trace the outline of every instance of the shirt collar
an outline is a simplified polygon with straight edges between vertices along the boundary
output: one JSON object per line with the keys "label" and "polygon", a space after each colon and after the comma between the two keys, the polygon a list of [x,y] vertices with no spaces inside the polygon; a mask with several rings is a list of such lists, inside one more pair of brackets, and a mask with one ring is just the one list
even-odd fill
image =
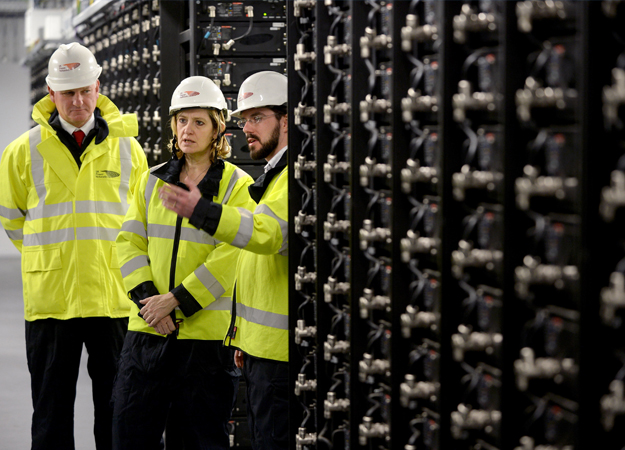
{"label": "shirt collar", "polygon": [[289,146],[285,146],[277,153],[276,153],[272,159],[268,161],[264,168],[264,172],[266,173],[270,170],[275,167],[280,160],[282,156],[286,151],[288,147]]}
{"label": "shirt collar", "polygon": [[82,127],[78,128],[66,121],[59,115],[59,118],[62,128],[66,131],[71,135],[78,129],[82,130],[87,136],[94,127],[95,125],[95,118],[93,113],[90,118]]}

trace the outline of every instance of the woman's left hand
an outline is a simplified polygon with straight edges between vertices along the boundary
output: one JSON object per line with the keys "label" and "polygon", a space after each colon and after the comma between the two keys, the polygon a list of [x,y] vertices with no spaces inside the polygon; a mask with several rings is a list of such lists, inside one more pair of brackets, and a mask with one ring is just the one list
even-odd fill
{"label": "woman's left hand", "polygon": [[170,291],[169,293],[156,295],[139,301],[141,304],[145,305],[140,311],[141,315],[149,326],[154,327],[165,317],[169,315],[174,308],[180,304],[180,303]]}

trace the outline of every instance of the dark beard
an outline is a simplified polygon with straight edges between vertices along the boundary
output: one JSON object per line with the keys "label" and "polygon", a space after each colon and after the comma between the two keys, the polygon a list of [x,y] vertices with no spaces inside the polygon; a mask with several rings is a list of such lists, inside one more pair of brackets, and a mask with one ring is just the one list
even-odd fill
{"label": "dark beard", "polygon": [[[280,134],[280,124],[278,123],[274,129],[270,137],[267,142],[263,143],[260,149],[254,152],[250,151],[250,155],[253,160],[257,160],[266,159],[276,148],[279,142]],[[254,138],[258,138],[255,135]]]}

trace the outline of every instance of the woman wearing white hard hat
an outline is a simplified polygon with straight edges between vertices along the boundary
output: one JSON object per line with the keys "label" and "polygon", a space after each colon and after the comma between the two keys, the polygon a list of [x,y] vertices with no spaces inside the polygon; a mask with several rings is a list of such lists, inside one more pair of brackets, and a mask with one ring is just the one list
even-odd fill
{"label": "woman wearing white hard hat", "polygon": [[134,303],[113,396],[114,404],[113,440],[115,449],[159,449],[166,421],[174,422],[186,449],[228,449],[229,443],[227,427],[237,390],[239,373],[234,364],[232,350],[223,347],[222,342],[229,325],[235,267],[240,250],[214,238],[189,224],[188,220],[166,209],[158,198],[159,188],[167,184],[186,187],[185,183],[197,184],[202,196],[217,203],[248,209],[253,205],[247,187],[254,182],[249,175],[223,159],[229,157],[230,147],[224,135],[227,110],[225,98],[217,86],[208,78],[196,76],[183,80],[173,93],[170,110],[173,138],[171,142],[172,157],[168,162],[150,169],[139,182],[136,195],[117,240],[118,255],[125,286]]}

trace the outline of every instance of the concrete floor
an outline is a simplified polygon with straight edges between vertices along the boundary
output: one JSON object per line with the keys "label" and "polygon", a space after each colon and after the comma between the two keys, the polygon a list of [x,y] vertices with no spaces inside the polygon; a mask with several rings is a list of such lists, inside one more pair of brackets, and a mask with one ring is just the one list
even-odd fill
{"label": "concrete floor", "polygon": [[[25,350],[23,306],[20,261],[19,257],[1,257],[0,262],[0,330],[0,375],[0,449],[13,450],[30,450],[30,433],[32,409],[30,390],[30,377],[27,366]],[[86,367],[86,353],[83,351],[75,407],[75,450],[96,450],[92,432],[93,426],[93,408],[91,398],[91,386]]]}

